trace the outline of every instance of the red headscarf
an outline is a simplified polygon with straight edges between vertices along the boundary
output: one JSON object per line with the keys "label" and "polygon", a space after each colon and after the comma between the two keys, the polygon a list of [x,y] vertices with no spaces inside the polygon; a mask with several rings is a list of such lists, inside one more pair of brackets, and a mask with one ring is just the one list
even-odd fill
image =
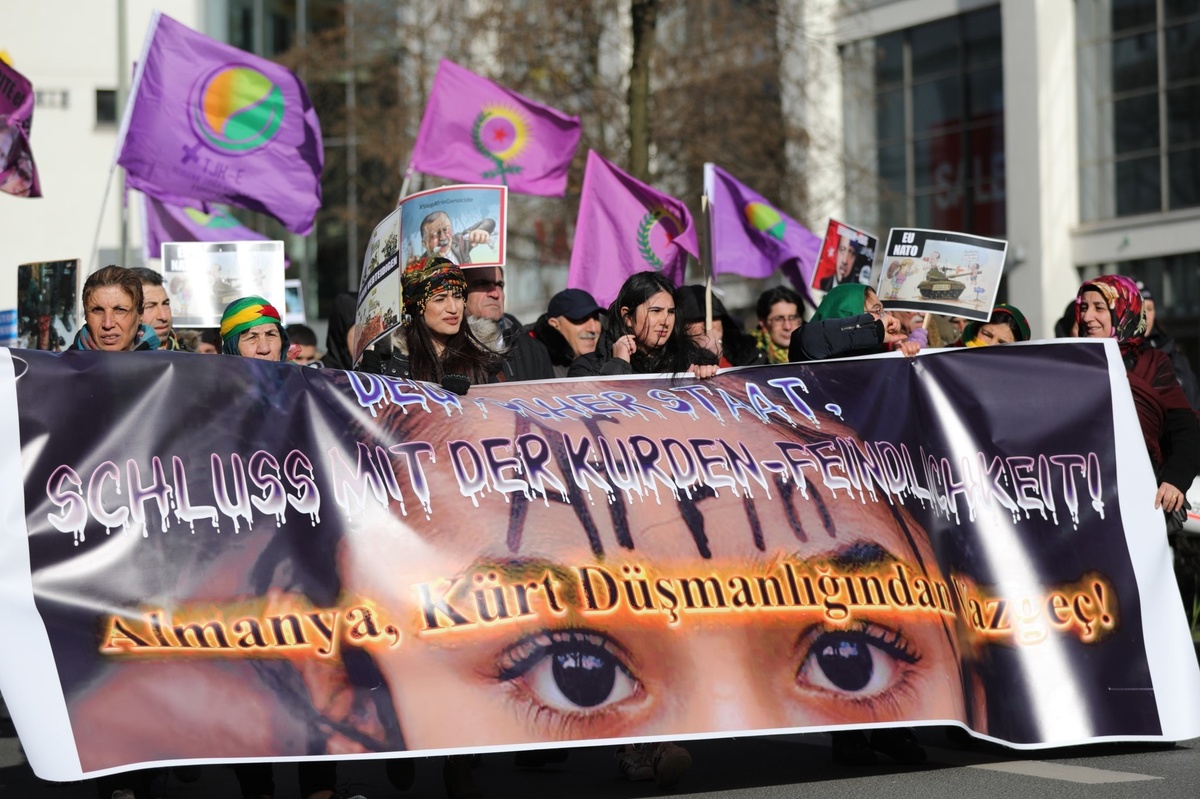
{"label": "red headscarf", "polygon": [[1076,301],[1076,322],[1082,332],[1083,327],[1082,322],[1083,294],[1088,291],[1098,292],[1104,297],[1112,317],[1112,337],[1117,339],[1121,351],[1124,356],[1142,345],[1146,332],[1146,317],[1140,292],[1135,282],[1129,278],[1119,275],[1103,275],[1083,283],[1077,294]]}

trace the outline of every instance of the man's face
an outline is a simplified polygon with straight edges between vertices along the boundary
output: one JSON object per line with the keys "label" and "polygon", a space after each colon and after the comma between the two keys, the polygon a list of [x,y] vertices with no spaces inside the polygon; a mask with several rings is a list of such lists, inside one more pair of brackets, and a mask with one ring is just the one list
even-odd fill
{"label": "man's face", "polygon": [[839,280],[843,280],[849,276],[850,272],[856,258],[856,253],[852,245],[849,237],[841,237],[839,242],[836,269],[837,276]]}
{"label": "man's face", "polygon": [[760,322],[766,332],[777,347],[787,348],[790,344],[792,333],[801,325],[801,319],[797,305],[786,301],[779,301],[772,305],[769,314],[764,323]]}
{"label": "man's face", "polygon": [[453,230],[448,215],[443,213],[437,215],[423,227],[422,240],[427,252],[438,257],[450,258]]}
{"label": "man's face", "polygon": [[1145,334],[1148,335],[1153,331],[1155,323],[1155,300],[1147,299],[1142,301],[1146,317],[1146,329]]}
{"label": "man's face", "polygon": [[499,322],[504,312],[504,284],[503,275],[499,267],[474,267],[463,270],[467,280],[466,310],[468,315]]}
{"label": "man's face", "polygon": [[165,342],[171,333],[173,320],[170,302],[164,287],[143,283],[143,291],[144,299],[142,321],[153,328],[160,341]]}
{"label": "man's face", "polygon": [[567,342],[576,357],[594,352],[601,327],[598,312],[577,322],[572,321],[565,316],[552,317],[548,319],[548,324],[559,332]]}
{"label": "man's face", "polygon": [[313,345],[299,345],[300,351],[298,355],[293,359],[293,363],[304,366],[318,360],[318,356],[317,347]]}

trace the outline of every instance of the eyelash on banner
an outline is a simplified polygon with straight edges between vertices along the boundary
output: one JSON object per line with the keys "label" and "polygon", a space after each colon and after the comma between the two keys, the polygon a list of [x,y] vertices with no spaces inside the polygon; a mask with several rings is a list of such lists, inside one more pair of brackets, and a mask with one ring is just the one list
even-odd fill
{"label": "eyelash on banner", "polygon": [[801,634],[796,648],[804,654],[795,674],[801,690],[818,692],[877,711],[885,704],[890,712],[899,712],[898,698],[911,692],[911,679],[922,656],[901,632],[867,621],[861,621],[845,629],[833,629],[820,625],[811,626]]}

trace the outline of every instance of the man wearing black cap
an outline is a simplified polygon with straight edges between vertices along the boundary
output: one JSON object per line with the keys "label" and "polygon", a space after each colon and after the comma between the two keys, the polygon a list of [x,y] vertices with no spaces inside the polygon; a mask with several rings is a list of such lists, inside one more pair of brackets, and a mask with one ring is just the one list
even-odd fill
{"label": "man wearing black cap", "polygon": [[556,377],[565,377],[569,366],[575,358],[594,351],[601,329],[600,318],[604,311],[589,293],[581,289],[565,289],[552,297],[547,310],[532,327],[533,336],[547,347]]}

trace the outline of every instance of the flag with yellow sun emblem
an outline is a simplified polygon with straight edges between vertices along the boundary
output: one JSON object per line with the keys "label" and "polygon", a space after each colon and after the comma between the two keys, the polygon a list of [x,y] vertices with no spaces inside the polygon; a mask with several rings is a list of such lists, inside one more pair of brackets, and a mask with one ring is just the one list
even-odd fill
{"label": "flag with yellow sun emblem", "polygon": [[580,120],[520,95],[443,58],[438,69],[414,147],[411,168],[424,173],[459,181],[504,184],[513,192],[546,196],[564,195],[568,169],[580,137]]}

